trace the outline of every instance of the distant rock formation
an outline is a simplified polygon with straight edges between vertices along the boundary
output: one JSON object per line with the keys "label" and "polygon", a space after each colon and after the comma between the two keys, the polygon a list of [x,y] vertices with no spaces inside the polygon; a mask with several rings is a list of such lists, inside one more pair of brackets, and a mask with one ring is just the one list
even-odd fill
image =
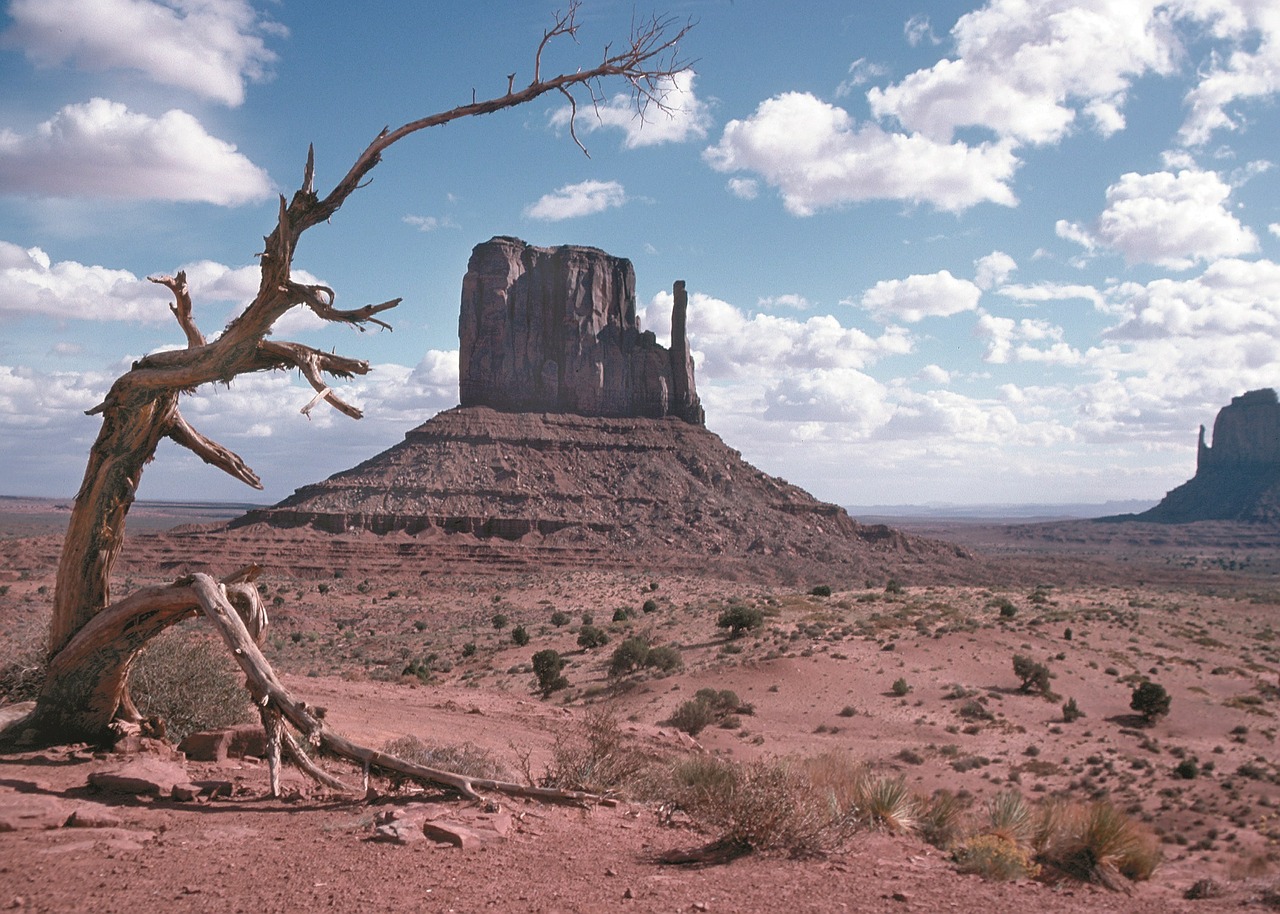
{"label": "distant rock formation", "polygon": [[526,560],[549,565],[574,561],[703,565],[712,557],[749,561],[754,569],[770,564],[822,563],[864,580],[910,564],[944,568],[973,561],[959,548],[904,535],[885,526],[857,524],[841,507],[819,501],[800,488],[757,470],[704,426],[685,329],[687,297],[683,281],[675,284],[670,351],[640,329],[635,313],[634,272],[629,262],[586,247],[535,248],[513,238],[499,237],[475,247],[464,279],[460,320],[461,406],[442,412],[406,434],[403,442],[342,473],[303,488],[275,506],[252,511],[231,524],[232,529],[254,525],[390,535],[408,551],[451,544],[455,552],[519,543]]}
{"label": "distant rock formation", "polygon": [[1157,506],[1141,514],[1123,518],[1160,523],[1182,523],[1205,520],[1229,520],[1280,524],[1280,402],[1274,389],[1259,389],[1233,398],[1229,405],[1220,410],[1213,427],[1212,447],[1205,443],[1205,426],[1200,426],[1196,474],[1191,480],[1169,492]]}
{"label": "distant rock formation", "polygon": [[694,369],[685,332],[687,297],[682,280],[675,284],[671,350],[658,344],[653,333],[642,331],[636,312],[635,277],[631,262],[591,247],[571,246],[540,248],[511,237],[497,237],[474,247],[463,282],[459,320],[461,406],[484,406],[510,412],[566,412],[584,416],[662,418],[670,415],[699,426],[706,420],[696,392]]}

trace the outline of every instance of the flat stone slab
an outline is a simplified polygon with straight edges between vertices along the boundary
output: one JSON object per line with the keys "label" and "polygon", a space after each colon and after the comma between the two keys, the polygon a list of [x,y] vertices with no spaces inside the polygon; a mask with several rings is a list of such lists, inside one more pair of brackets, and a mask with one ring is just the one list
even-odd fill
{"label": "flat stone slab", "polygon": [[65,801],[49,796],[16,792],[8,790],[0,790],[0,832],[51,829],[61,827],[72,813],[72,807]]}
{"label": "flat stone slab", "polygon": [[89,785],[102,791],[129,795],[158,797],[171,795],[174,786],[188,786],[189,777],[185,768],[177,763],[149,758],[136,758],[116,767],[91,773],[88,778]]}

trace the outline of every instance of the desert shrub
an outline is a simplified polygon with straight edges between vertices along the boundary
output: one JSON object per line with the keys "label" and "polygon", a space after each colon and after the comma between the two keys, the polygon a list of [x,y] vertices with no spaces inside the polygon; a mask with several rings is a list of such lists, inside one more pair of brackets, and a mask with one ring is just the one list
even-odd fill
{"label": "desert shrub", "polygon": [[650,649],[644,661],[644,666],[665,672],[669,672],[679,668],[683,665],[681,653],[677,648],[670,646],[658,646]]}
{"label": "desert shrub", "polygon": [[697,690],[694,698],[709,705],[719,714],[725,714],[736,711],[743,713],[743,706],[736,692],[728,689],[716,689],[707,687]]}
{"label": "desert shrub", "polygon": [[652,613],[658,609],[658,605],[656,601],[652,599],[646,599],[642,605],[642,612],[646,614]]}
{"label": "desert shrub", "polygon": [[1165,715],[1169,712],[1171,704],[1171,698],[1163,686],[1148,680],[1144,680],[1132,691],[1130,707],[1141,714],[1148,724],[1152,723],[1158,718]]}
{"label": "desert shrub", "polygon": [[631,611],[624,607],[618,607],[614,612],[612,618],[612,622],[627,622],[631,617]]}
{"label": "desert shrub", "polygon": [[142,715],[163,718],[167,736],[177,743],[193,732],[230,726],[250,720],[249,697],[238,668],[219,643],[181,627],[170,630],[151,640],[132,665],[130,675],[131,693]]}
{"label": "desert shrub", "polygon": [[557,651],[550,649],[545,649],[535,653],[532,658],[532,666],[537,682],[537,687],[544,697],[548,696],[553,692],[568,687],[568,680],[560,674],[567,662]]}
{"label": "desert shrub", "polygon": [[552,758],[540,780],[541,786],[601,793],[635,790],[651,778],[647,773],[653,764],[652,760],[626,741],[623,731],[615,715],[607,709],[596,709],[586,713],[575,726],[559,732],[552,747]]}
{"label": "desert shrub", "polygon": [[959,872],[979,875],[987,879],[1009,881],[1033,877],[1039,874],[1040,868],[1034,861],[1029,851],[1001,835],[989,834],[980,834],[968,839],[954,851],[953,856]]}
{"label": "desert shrub", "polygon": [[528,644],[530,640],[530,636],[526,629],[523,625],[518,625],[511,630],[511,638],[514,643],[519,646],[524,646]]}
{"label": "desert shrub", "polygon": [[715,722],[719,716],[713,707],[702,701],[693,699],[683,702],[669,718],[670,725],[694,737],[708,726]]}
{"label": "desert shrub", "polygon": [[439,769],[477,778],[504,779],[509,775],[502,764],[487,750],[468,743],[449,745],[430,746],[416,736],[408,735],[388,741],[382,748],[383,752],[421,766]]}
{"label": "desert shrub", "polygon": [[582,625],[592,625],[594,621],[594,617],[592,613],[588,612],[582,612],[580,619]]}
{"label": "desert shrub", "polygon": [[1042,585],[1037,587],[1029,594],[1027,598],[1030,603],[1037,605],[1043,605],[1049,603],[1049,597],[1047,589]]}
{"label": "desert shrub", "polygon": [[[401,671],[402,676],[413,676],[425,684],[430,682],[437,671],[437,662],[439,658],[436,653],[430,653],[423,657],[410,660]],[[442,673],[448,670],[441,669]]]}
{"label": "desert shrub", "polygon": [[1050,671],[1047,665],[1035,661],[1024,655],[1014,655],[1013,660],[1013,667],[1015,674],[1020,680],[1020,691],[1025,692],[1036,691],[1047,696],[1050,691]]}
{"label": "desert shrub", "polygon": [[1197,778],[1200,772],[1200,767],[1197,761],[1193,758],[1184,758],[1173,770],[1174,778],[1190,780]]}
{"label": "desert shrub", "polygon": [[461,649],[461,653],[464,658],[468,658],[474,656],[477,652],[478,648],[475,642],[466,642]]}
{"label": "desert shrub", "polygon": [[741,764],[709,756],[688,757],[669,767],[663,797],[669,808],[682,809],[705,828],[719,834],[716,845],[741,851],[779,849],[803,856],[840,845],[850,833],[855,823],[852,804],[853,786],[861,777],[861,768],[833,753],[813,760],[773,759]]}
{"label": "desert shrub", "polygon": [[23,641],[5,645],[6,660],[0,663],[0,700],[11,702],[36,700],[44,682],[46,667],[41,639],[33,635]]}
{"label": "desert shrub", "polygon": [[832,588],[828,585],[817,585],[810,590],[809,594],[813,596],[824,597],[830,597],[832,593]]}
{"label": "desert shrub", "polygon": [[1062,707],[1062,713],[1064,722],[1071,723],[1084,716],[1084,712],[1079,708],[1075,698],[1069,698]]}
{"label": "desert shrub", "polygon": [[890,579],[887,583],[884,590],[885,594],[900,595],[905,593],[905,587],[895,579]]}
{"label": "desert shrub", "polygon": [[499,630],[503,628],[508,624],[509,620],[508,616],[503,613],[495,613],[491,619],[491,623],[494,628]]}
{"label": "desert shrub", "polygon": [[904,678],[900,677],[893,682],[890,690],[893,695],[900,697],[906,696],[910,691],[910,686]]}
{"label": "desert shrub", "polygon": [[609,669],[609,675],[614,677],[623,676],[638,669],[646,664],[650,650],[646,641],[639,637],[629,637],[624,640],[615,648],[611,658]]}
{"label": "desert shrub", "polygon": [[762,627],[764,623],[764,615],[761,609],[740,604],[729,607],[721,613],[717,620],[717,626],[729,630],[731,637],[737,637],[748,631],[757,629]]}
{"label": "desert shrub", "polygon": [[917,822],[920,835],[928,843],[941,849],[951,848],[960,837],[966,805],[949,790],[940,789],[929,799],[919,804]]}
{"label": "desert shrub", "polygon": [[1154,834],[1106,801],[1100,801],[1081,807],[1073,807],[1062,812],[1060,826],[1046,844],[1041,859],[1078,878],[1114,886],[1121,885],[1116,878],[1121,876],[1134,881],[1148,879],[1160,863],[1161,855],[1158,841]]}
{"label": "desert shrub", "polygon": [[567,613],[563,611],[554,611],[550,617],[550,621],[553,626],[560,627],[567,625],[571,620],[571,616]]}
{"label": "desert shrub", "polygon": [[999,597],[989,602],[988,606],[998,609],[1000,617],[1005,618],[1012,618],[1016,617],[1018,611],[1016,606],[1011,600],[1006,597]]}
{"label": "desert shrub", "polygon": [[960,706],[957,712],[962,718],[970,720],[976,720],[989,721],[994,719],[992,712],[979,699],[970,699]]}
{"label": "desert shrub", "polygon": [[577,644],[584,649],[591,649],[602,646],[609,642],[609,635],[601,629],[591,624],[584,624],[579,630],[577,638]]}

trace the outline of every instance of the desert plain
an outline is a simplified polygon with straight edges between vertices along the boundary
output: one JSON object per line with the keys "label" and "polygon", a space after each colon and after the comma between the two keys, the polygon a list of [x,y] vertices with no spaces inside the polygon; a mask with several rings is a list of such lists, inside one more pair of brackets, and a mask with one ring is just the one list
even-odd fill
{"label": "desert plain", "polygon": [[[286,768],[283,797],[269,797],[266,764],[251,754],[201,762],[152,739],[128,755],[84,745],[0,756],[0,906],[17,910],[178,911],[393,910],[462,911],[1217,911],[1280,906],[1280,769],[1276,747],[1280,701],[1280,537],[1260,526],[902,521],[903,538],[869,566],[824,565],[779,556],[736,559],[477,540],[468,536],[280,531],[253,525],[228,532],[216,507],[139,506],[118,572],[117,593],[203,569],[223,573],[256,559],[272,618],[263,649],[292,693],[326,709],[326,724],[373,747],[401,738],[482,759],[510,780],[539,780],[603,717],[612,722],[629,752],[656,763],[695,756],[746,764],[840,754],[873,776],[899,781],[923,802],[945,790],[958,801],[957,836],[981,833],[990,803],[1014,790],[1032,805],[1105,799],[1144,829],[1161,858],[1150,878],[1108,886],[1051,871],[1002,880],[960,871],[953,848],[929,843],[918,828],[862,822],[838,843],[803,855],[778,847],[701,865],[663,863],[664,856],[714,842],[716,828],[623,783],[605,804],[556,804],[496,795],[478,802],[388,779],[329,759],[320,763],[357,790],[331,791]],[[37,652],[49,615],[66,502],[4,499],[0,516],[0,642],[10,667]],[[183,772],[190,791],[121,792],[97,774],[140,763]],[[678,651],[680,666],[609,675],[614,650],[631,636]],[[671,719],[701,689],[732,690],[738,705],[691,735]],[[489,838],[455,846],[413,830],[396,841],[378,827],[396,819],[452,823]],[[1147,678],[1171,696],[1169,712],[1149,724],[1129,706],[1133,687]],[[567,686],[542,696],[531,663],[545,649],[562,655]],[[1021,655],[1049,668],[1048,694],[1021,688],[1012,659]],[[764,624],[735,637],[716,621],[731,606],[759,609]],[[578,646],[585,614],[610,640],[592,649]],[[955,559],[938,563],[917,537],[952,543]],[[164,638],[211,639],[195,619]],[[1069,700],[1083,716],[1063,718]]]}

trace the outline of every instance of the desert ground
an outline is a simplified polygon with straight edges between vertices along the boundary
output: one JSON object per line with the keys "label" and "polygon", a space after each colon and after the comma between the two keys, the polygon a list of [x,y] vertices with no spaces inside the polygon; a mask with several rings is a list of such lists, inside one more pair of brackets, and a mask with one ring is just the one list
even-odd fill
{"label": "desert ground", "polygon": [[[257,548],[272,620],[264,650],[294,694],[326,709],[326,724],[375,748],[409,735],[429,747],[478,756],[509,780],[540,780],[607,719],[633,755],[658,766],[691,757],[751,764],[840,756],[870,777],[901,781],[923,803],[945,789],[961,808],[950,844],[928,843],[919,822],[862,821],[843,840],[800,854],[779,846],[700,866],[665,863],[664,854],[707,846],[724,826],[670,806],[651,788],[618,784],[608,804],[564,805],[493,795],[480,804],[372,774],[366,794],[360,770],[329,759],[321,764],[354,788],[350,794],[319,787],[289,768],[282,799],[269,797],[266,764],[251,755],[201,762],[152,739],[127,756],[84,745],[0,756],[0,906],[36,911],[99,910],[255,911],[322,910],[537,911],[1205,911],[1280,908],[1280,778],[1276,742],[1280,705],[1279,538],[1265,530],[1217,525],[1165,528],[1080,522],[1040,525],[903,523],[911,532],[956,543],[973,562],[969,572],[930,575],[927,565],[888,562],[874,574],[799,564],[788,574],[759,564],[595,555],[543,565],[518,543],[502,549],[418,549],[408,536],[218,533],[213,508],[177,507],[136,511],[116,593],[203,567],[229,571]],[[1015,790],[1036,809],[1106,799],[1149,836],[1161,859],[1151,878],[1102,885],[1051,868],[1005,880],[960,871],[956,848],[988,827],[988,805]],[[65,505],[7,499],[0,503],[0,643],[11,667],[36,653],[48,616]],[[631,636],[679,651],[680,666],[609,675],[615,649]],[[734,692],[736,704],[691,736],[670,721],[702,689]],[[1169,712],[1150,725],[1130,707],[1131,691],[1144,678],[1160,683],[1171,698]],[[532,656],[547,649],[564,657],[566,686],[543,697],[536,687]],[[160,772],[158,795],[131,793],[103,776],[138,763]],[[422,820],[460,824],[489,839],[461,848],[423,836]],[[730,606],[758,610],[764,624],[735,637],[716,622]],[[1048,689],[1021,689],[1015,655],[1048,667]],[[585,649],[577,641],[586,623],[605,632],[608,643]],[[208,638],[197,619],[164,638]],[[416,824],[395,839],[382,825],[398,819]],[[175,769],[191,791],[170,791]],[[1064,720],[1068,700],[1083,716]]]}

